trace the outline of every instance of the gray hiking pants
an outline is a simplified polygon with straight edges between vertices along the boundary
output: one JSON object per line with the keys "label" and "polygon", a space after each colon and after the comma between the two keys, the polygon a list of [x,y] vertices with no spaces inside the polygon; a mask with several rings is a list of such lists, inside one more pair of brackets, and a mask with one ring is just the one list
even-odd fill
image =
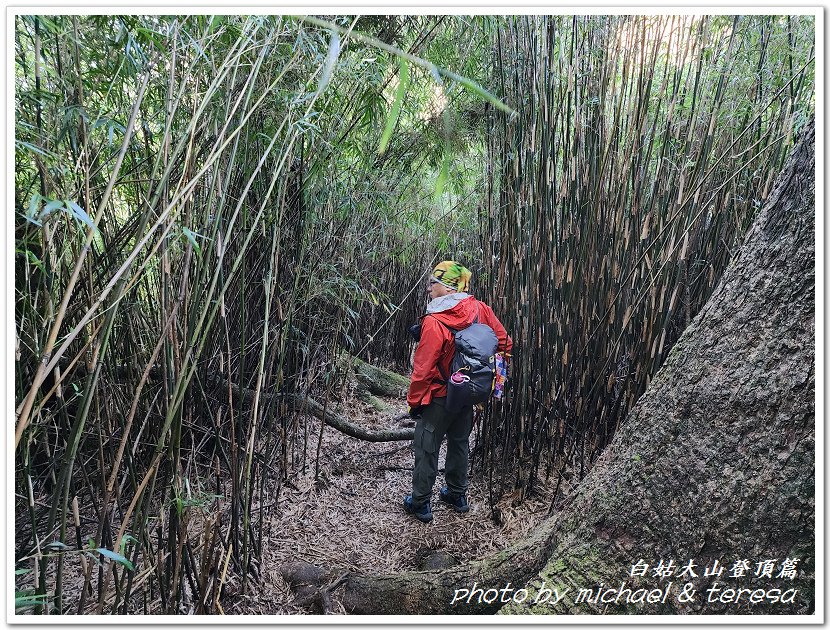
{"label": "gray hiking pants", "polygon": [[469,437],[472,429],[473,407],[466,407],[457,413],[447,412],[445,408],[446,398],[434,398],[431,403],[423,409],[421,418],[416,423],[413,445],[415,456],[412,497],[414,506],[421,505],[430,499],[437,474],[439,450],[445,434],[447,438],[447,450],[445,470],[445,478],[450,494],[465,494],[468,486]]}

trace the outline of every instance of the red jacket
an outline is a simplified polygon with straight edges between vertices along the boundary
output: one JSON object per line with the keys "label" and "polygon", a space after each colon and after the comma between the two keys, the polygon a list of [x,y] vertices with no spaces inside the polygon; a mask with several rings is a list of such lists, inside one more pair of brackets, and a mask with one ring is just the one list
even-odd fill
{"label": "red jacket", "polygon": [[498,351],[509,353],[512,349],[512,340],[501,323],[487,304],[478,301],[471,295],[453,303],[452,294],[431,302],[430,307],[434,309],[438,300],[448,302],[449,309],[429,312],[422,318],[421,338],[415,352],[413,370],[407,398],[408,405],[413,408],[428,405],[433,398],[447,396],[447,388],[438,366],[443,370],[444,374],[449,374],[451,362],[454,354],[454,341],[452,332],[447,328],[463,329],[472,324],[478,314],[478,322],[489,326],[494,330],[499,342]]}

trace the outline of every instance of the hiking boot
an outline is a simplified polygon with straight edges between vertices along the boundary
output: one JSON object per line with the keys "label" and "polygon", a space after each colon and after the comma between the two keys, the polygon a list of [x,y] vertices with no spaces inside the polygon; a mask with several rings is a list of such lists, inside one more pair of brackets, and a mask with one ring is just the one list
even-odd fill
{"label": "hiking boot", "polygon": [[425,523],[428,523],[432,521],[433,517],[429,501],[419,506],[415,506],[411,495],[406,495],[403,502],[403,505],[406,512],[413,515],[419,520]]}
{"label": "hiking boot", "polygon": [[440,500],[453,507],[454,510],[459,513],[465,513],[469,511],[469,506],[465,494],[457,495],[450,493],[447,487],[445,486],[440,489],[439,496]]}

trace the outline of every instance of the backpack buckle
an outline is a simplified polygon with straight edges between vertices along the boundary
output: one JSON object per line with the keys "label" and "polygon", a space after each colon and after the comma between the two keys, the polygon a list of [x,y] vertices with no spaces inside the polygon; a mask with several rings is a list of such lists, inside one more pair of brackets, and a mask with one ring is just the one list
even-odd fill
{"label": "backpack buckle", "polygon": [[450,379],[452,383],[457,384],[461,384],[469,382],[471,380],[469,376],[461,373],[461,369],[452,374]]}

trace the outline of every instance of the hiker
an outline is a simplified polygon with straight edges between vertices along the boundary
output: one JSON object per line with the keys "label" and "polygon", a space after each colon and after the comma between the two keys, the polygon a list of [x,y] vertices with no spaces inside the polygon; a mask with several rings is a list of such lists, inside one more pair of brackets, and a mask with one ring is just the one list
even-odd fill
{"label": "hiker", "polygon": [[[471,380],[461,370],[451,372],[456,346],[455,331],[468,329],[468,336],[475,331],[489,337],[490,345],[483,360],[493,366],[496,349],[508,356],[512,348],[512,340],[490,307],[468,293],[472,273],[457,261],[443,261],[435,267],[429,280],[430,301],[420,323],[410,330],[419,342],[414,355],[414,366],[407,398],[410,415],[417,421],[413,445],[415,456],[412,493],[404,498],[404,509],[422,522],[432,521],[431,496],[437,473],[439,450],[443,437],[447,435],[447,450],[445,470],[446,485],[440,490],[439,498],[460,513],[466,513],[469,509],[466,493],[468,482],[469,439],[473,422],[473,405],[462,399],[466,394],[459,395],[454,384]],[[492,387],[492,375],[489,382],[485,379],[482,392],[476,402],[486,401]],[[448,378],[451,379],[450,404],[448,404]],[[458,340],[459,345],[465,347],[463,340]],[[475,323],[485,325],[471,327]]]}

